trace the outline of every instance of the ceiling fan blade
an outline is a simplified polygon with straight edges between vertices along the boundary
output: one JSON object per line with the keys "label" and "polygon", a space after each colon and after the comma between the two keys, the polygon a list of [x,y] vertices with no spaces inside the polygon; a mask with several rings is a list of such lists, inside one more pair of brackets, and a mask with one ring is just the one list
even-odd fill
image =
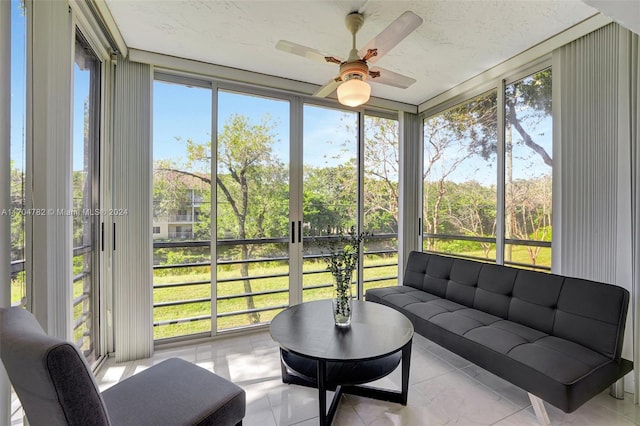
{"label": "ceiling fan blade", "polygon": [[340,85],[342,81],[337,78],[333,79],[328,82],[314,93],[313,96],[323,98],[331,94]]}
{"label": "ceiling fan blade", "polygon": [[370,49],[377,49],[377,55],[369,58],[368,63],[374,63],[376,62],[423,23],[423,19],[411,11],[406,11],[386,28],[359,50],[358,54],[361,58],[365,56]]}
{"label": "ceiling fan blade", "polygon": [[[290,53],[310,59],[324,63],[329,62],[335,62],[339,63],[343,61],[342,60],[331,55],[328,55],[315,49],[285,40],[281,40],[276,43],[276,48],[282,51]],[[331,59],[335,59],[335,61],[331,60]],[[327,58],[330,58],[328,61]]]}
{"label": "ceiling fan blade", "polygon": [[405,76],[379,67],[373,67],[370,69],[370,73],[375,74],[379,71],[380,75],[376,77],[370,76],[367,80],[377,83],[405,89],[412,85],[416,80],[410,77]]}

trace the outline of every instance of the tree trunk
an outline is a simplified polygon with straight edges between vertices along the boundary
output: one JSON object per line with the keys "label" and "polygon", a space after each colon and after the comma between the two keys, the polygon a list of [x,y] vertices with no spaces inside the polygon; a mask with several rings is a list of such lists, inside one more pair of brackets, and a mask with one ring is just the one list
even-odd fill
{"label": "tree trunk", "polygon": [[[505,127],[505,194],[504,192],[505,208],[504,213],[505,217],[504,228],[505,233],[504,238],[507,239],[512,238],[513,234],[513,227],[514,223],[513,218],[513,211],[512,188],[513,181],[512,150],[512,132],[510,123],[507,123]],[[512,261],[512,245],[508,244],[504,244],[504,261]]]}
{"label": "tree trunk", "polygon": [[[248,185],[245,174],[241,172],[239,181],[242,193],[242,209],[241,214],[237,217],[239,228],[239,235],[241,240],[246,240],[246,217],[248,210]],[[247,314],[251,324],[255,324],[260,322],[260,315],[256,312],[251,312]],[[241,260],[248,260],[249,256],[249,251],[246,244],[241,244]],[[248,263],[241,263],[241,277],[249,277],[249,270]],[[243,280],[244,292],[248,294],[252,293],[251,281],[248,279]],[[255,303],[252,295],[246,296],[247,306],[249,310],[255,309]]]}
{"label": "tree trunk", "polygon": [[[251,312],[247,314],[251,324],[255,324],[260,322],[260,317],[259,313],[255,312]],[[249,277],[249,268],[248,263],[242,263],[240,268],[242,277]],[[251,281],[248,278],[243,281],[244,288],[244,292],[248,294],[252,293]],[[246,297],[247,307],[250,310],[255,309],[255,305],[254,300],[252,295]],[[248,250],[247,245],[242,244],[241,249],[241,256],[243,260],[248,259]]]}

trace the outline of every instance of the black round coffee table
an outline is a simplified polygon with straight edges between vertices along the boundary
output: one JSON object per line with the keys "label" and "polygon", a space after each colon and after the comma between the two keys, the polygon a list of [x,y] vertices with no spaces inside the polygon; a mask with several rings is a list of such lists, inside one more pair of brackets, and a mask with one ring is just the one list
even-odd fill
{"label": "black round coffee table", "polygon": [[[275,316],[270,325],[271,336],[280,345],[283,382],[317,387],[319,391],[319,412],[321,425],[331,424],[342,394],[345,393],[396,402],[406,405],[407,399],[413,326],[405,315],[389,307],[372,302],[354,301],[351,325],[347,328],[335,327],[330,300],[320,300],[292,306]],[[361,385],[386,376],[397,368],[402,362],[402,384],[400,392]],[[328,412],[326,408],[326,390],[336,390]]]}

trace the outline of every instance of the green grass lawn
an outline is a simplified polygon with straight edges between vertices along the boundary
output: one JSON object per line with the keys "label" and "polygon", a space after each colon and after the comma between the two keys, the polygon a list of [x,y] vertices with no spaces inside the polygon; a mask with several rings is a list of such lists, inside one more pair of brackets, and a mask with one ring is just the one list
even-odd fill
{"label": "green grass lawn", "polygon": [[[209,299],[209,301],[174,306],[154,308],[154,321],[164,321],[179,318],[189,318],[210,315],[211,288],[209,284],[196,284],[186,286],[154,289],[154,303],[158,303],[185,300]],[[284,290],[283,293],[253,296],[254,308],[265,308],[289,305],[289,276],[271,278],[250,279],[252,293],[271,290]],[[201,320],[192,322],[159,326],[154,328],[154,335],[156,339],[211,331],[211,320]],[[197,268],[197,270],[178,275],[164,276],[154,276],[154,285],[210,280],[209,268]],[[217,305],[218,315],[248,309],[248,298],[241,297],[232,299],[218,300]],[[249,276],[288,274],[288,265],[267,265],[250,263]],[[252,321],[247,313],[218,318],[218,329],[226,329],[250,325]],[[217,286],[218,297],[245,293],[244,280],[231,282],[219,282]],[[365,270],[365,280],[384,277],[397,276],[397,266],[385,266]],[[327,272],[304,275],[304,287],[333,283],[331,275]],[[303,294],[304,301],[332,298],[333,288],[326,288],[305,290]],[[218,268],[218,280],[241,277],[239,266]],[[304,271],[313,271],[324,270],[325,264],[321,261],[305,261]],[[365,266],[397,263],[397,257],[366,260]],[[259,322],[268,322],[282,309],[275,309],[258,313]],[[395,284],[396,279],[367,283],[365,289]]]}

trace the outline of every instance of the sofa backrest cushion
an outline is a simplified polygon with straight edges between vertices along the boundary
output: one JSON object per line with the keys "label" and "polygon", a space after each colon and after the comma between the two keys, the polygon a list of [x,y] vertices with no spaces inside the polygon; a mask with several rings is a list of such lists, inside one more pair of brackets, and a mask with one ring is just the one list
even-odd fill
{"label": "sofa backrest cushion", "polygon": [[531,327],[549,334],[553,333],[552,332],[559,294],[565,277],[539,272],[524,270],[519,270],[515,280],[511,302],[507,319]]}
{"label": "sofa backrest cushion", "polygon": [[424,253],[412,252],[409,257],[403,283],[407,285],[430,293],[444,298],[449,278],[452,264],[454,259],[450,257],[434,256],[425,255]]}
{"label": "sofa backrest cushion", "polygon": [[455,302],[468,306],[472,306],[475,297],[479,274],[482,268],[482,263],[460,259],[454,259],[451,268],[449,280],[446,291],[446,298]]}
{"label": "sofa backrest cushion", "polygon": [[423,285],[427,266],[431,257],[423,253],[412,251],[409,255],[403,277],[403,285],[416,288],[420,290],[424,290]]}
{"label": "sofa backrest cushion", "polygon": [[559,297],[553,330],[553,335],[573,341],[615,359],[619,359],[621,354],[622,342],[629,297],[628,291],[618,286],[600,283],[574,278],[565,278]]}
{"label": "sofa backrest cushion", "polygon": [[476,293],[472,307],[502,318],[506,318],[508,311],[514,282],[517,272],[515,269],[493,264],[482,264],[482,268],[479,275]]}

